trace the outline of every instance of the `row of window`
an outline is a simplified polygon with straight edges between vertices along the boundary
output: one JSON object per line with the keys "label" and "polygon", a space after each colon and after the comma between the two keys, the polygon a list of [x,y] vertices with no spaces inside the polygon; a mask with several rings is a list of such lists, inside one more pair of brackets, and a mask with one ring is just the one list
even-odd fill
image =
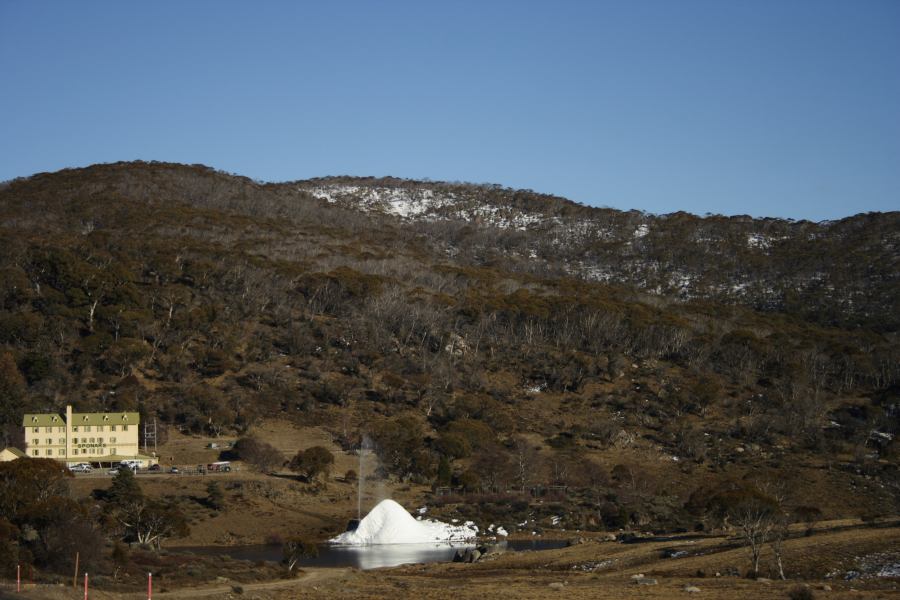
{"label": "row of window", "polygon": [[[113,455],[117,454],[117,448],[109,448],[107,453],[106,449],[97,448],[81,449],[72,449],[72,455]],[[32,455],[36,457],[41,455],[41,451],[38,449],[32,449]],[[53,456],[54,453],[53,449],[46,449],[44,456]],[[56,456],[66,456],[65,449],[58,449]]]}
{"label": "row of window", "polygon": [[[122,425],[109,425],[109,431],[113,432],[117,431],[117,427],[121,427],[121,431],[128,431],[128,427],[127,423]],[[82,426],[82,432],[91,432],[92,425],[87,425]],[[96,432],[103,432],[105,425],[96,425]],[[53,433],[53,427],[47,426],[45,429],[45,433]],[[79,432],[79,426],[73,424],[72,429],[73,432]],[[58,426],[57,431],[59,433],[64,433],[66,428]],[[40,432],[40,427],[34,427],[34,433],[36,434]]]}
{"label": "row of window", "polygon": [[[80,439],[80,443],[104,443],[104,438],[97,438],[92,437],[88,438],[73,438],[72,443],[74,444],[78,444]],[[65,438],[59,438],[58,442],[61,446],[66,444]],[[45,439],[46,445],[53,445],[53,440],[50,438]],[[116,443],[116,437],[109,437],[109,443]],[[30,443],[35,444],[39,444],[41,440],[35,439]]]}

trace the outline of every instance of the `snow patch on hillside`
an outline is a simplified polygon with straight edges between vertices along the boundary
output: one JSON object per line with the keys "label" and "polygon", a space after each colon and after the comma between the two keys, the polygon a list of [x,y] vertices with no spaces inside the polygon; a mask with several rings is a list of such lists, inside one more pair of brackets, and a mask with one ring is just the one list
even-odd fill
{"label": "snow patch on hillside", "polygon": [[755,248],[765,250],[770,248],[772,243],[769,237],[756,233],[747,234],[747,246],[750,248]]}
{"label": "snow patch on hillside", "polygon": [[562,223],[560,219],[518,209],[514,207],[478,203],[471,198],[460,196],[453,192],[440,192],[432,189],[382,186],[364,186],[330,184],[299,188],[316,197],[331,203],[339,203],[363,210],[380,212],[408,219],[438,220],[459,219],[487,226],[524,231],[534,227],[554,223],[558,225]]}
{"label": "snow patch on hillside", "polygon": [[452,194],[444,196],[437,196],[432,189],[412,189],[396,187],[377,187],[346,185],[327,185],[304,189],[313,196],[331,203],[345,202],[353,204],[365,210],[374,210],[406,218],[418,217],[429,213],[452,202],[454,198]]}

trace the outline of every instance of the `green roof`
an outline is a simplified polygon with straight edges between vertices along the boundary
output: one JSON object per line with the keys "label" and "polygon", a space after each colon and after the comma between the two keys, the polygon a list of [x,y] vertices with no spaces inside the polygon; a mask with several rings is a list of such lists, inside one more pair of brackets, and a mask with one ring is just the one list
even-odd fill
{"label": "green roof", "polygon": [[58,414],[25,414],[23,418],[23,427],[48,426],[62,426],[65,424],[65,420]]}
{"label": "green roof", "polygon": [[[99,425],[139,424],[140,420],[139,413],[135,412],[117,412],[113,413],[72,413],[72,426],[86,425],[94,426]],[[65,419],[57,414],[25,414],[23,418],[23,427],[65,426]]]}
{"label": "green roof", "polygon": [[130,424],[138,424],[140,420],[139,413],[135,412],[124,412],[120,413],[72,413],[72,426],[87,425],[107,425]]}

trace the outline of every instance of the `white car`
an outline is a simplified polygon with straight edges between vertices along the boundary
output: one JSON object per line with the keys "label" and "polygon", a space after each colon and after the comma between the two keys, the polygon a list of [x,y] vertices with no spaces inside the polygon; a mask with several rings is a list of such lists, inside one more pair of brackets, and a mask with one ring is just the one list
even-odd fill
{"label": "white car", "polygon": [[89,473],[93,471],[93,469],[91,465],[87,463],[79,463],[70,467],[70,471],[74,473]]}

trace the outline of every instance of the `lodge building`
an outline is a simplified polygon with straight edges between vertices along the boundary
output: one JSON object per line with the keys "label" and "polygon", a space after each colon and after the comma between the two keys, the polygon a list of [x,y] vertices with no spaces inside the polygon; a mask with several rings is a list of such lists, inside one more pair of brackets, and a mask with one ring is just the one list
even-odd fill
{"label": "lodge building", "polygon": [[140,417],[138,412],[92,413],[73,413],[70,404],[66,409],[65,418],[57,414],[24,414],[23,421],[26,446],[25,455],[34,458],[51,458],[69,463],[111,463],[128,459],[140,461],[145,467],[155,463],[156,459],[139,454],[139,433]]}

